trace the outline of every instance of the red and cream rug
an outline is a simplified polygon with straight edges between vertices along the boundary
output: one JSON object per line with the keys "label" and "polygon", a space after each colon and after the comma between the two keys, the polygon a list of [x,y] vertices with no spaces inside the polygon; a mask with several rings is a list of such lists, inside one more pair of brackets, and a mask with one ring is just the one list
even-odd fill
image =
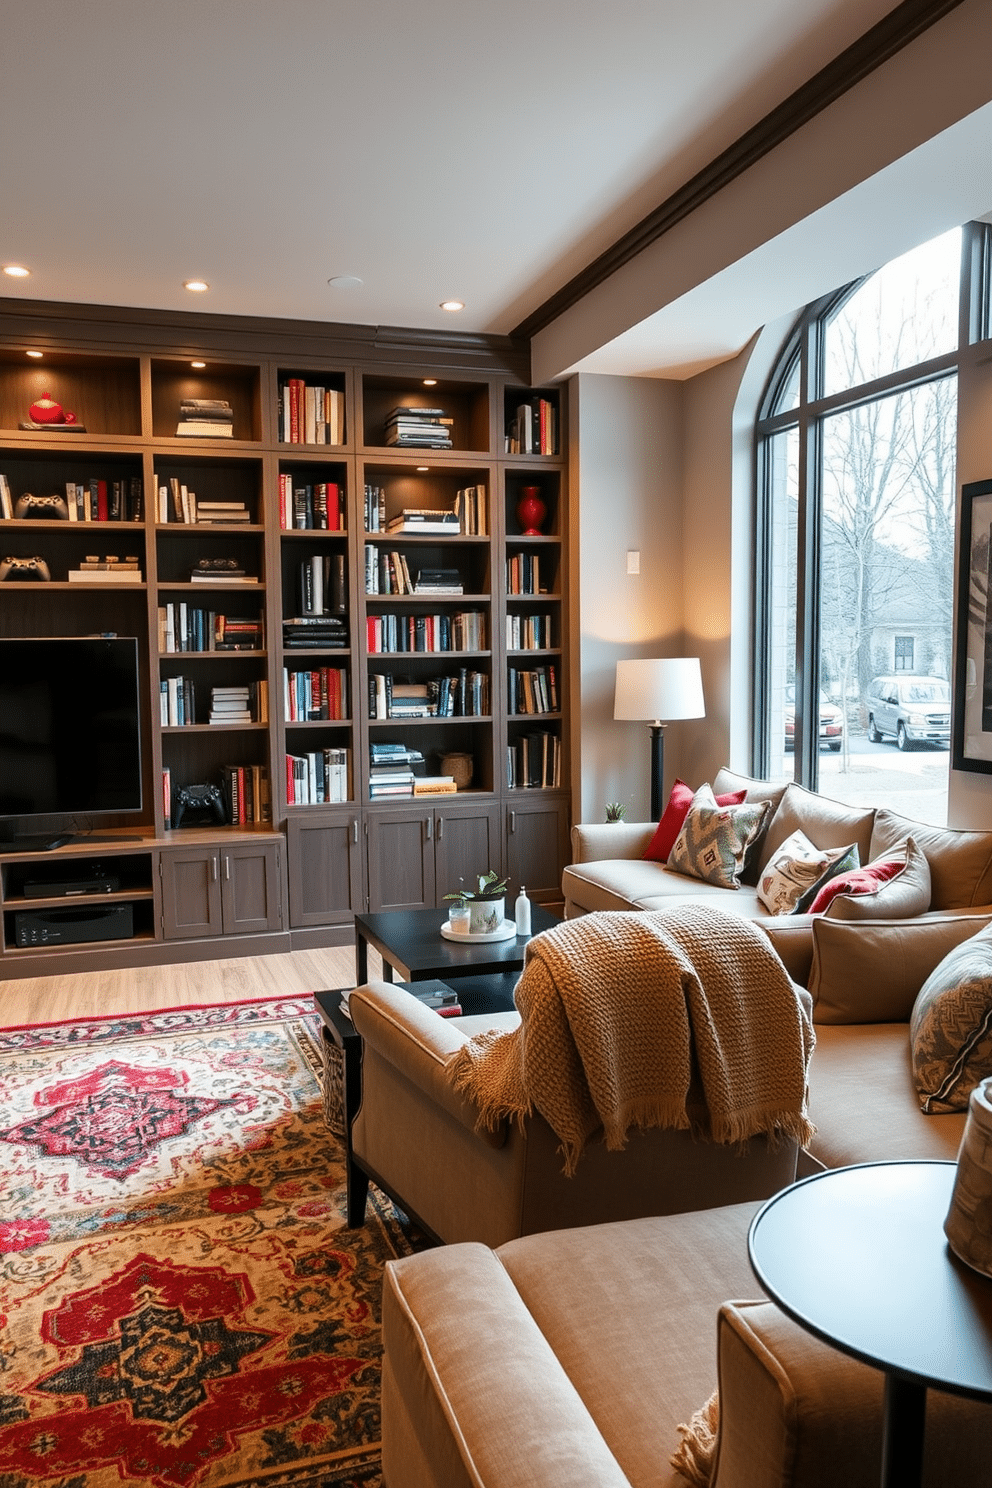
{"label": "red and cream rug", "polygon": [[4,1488],[99,1488],[138,1483],[167,1488],[373,1487],[379,1483],[379,1298],[383,1263],[418,1243],[392,1206],[373,1190],[365,1229],[346,1229],[343,1153],[322,1120],[320,1032],[310,999],[293,998],[0,1031],[0,1485]]}

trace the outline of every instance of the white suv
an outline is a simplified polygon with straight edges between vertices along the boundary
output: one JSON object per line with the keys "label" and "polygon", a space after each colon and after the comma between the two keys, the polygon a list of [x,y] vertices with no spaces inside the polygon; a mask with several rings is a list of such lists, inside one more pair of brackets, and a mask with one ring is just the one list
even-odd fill
{"label": "white suv", "polygon": [[927,742],[950,747],[950,697],[948,681],[934,677],[903,674],[874,678],[868,690],[868,737],[871,742],[880,742],[884,735],[893,735],[900,750],[907,750],[917,743]]}

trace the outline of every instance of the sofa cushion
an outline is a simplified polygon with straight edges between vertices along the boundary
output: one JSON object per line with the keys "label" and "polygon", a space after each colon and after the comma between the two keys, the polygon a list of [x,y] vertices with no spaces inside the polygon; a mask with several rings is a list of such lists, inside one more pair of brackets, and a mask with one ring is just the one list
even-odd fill
{"label": "sofa cushion", "polygon": [[717,804],[711,787],[707,784],[697,790],[681,830],[669,856],[669,864],[675,871],[727,889],[737,889],[750,844],[760,830],[768,809],[767,803],[721,806]]}
{"label": "sofa cushion", "polygon": [[[645,859],[666,862],[681,830],[692,803],[694,793],[693,788],[677,778],[670,793],[669,799],[654,836],[643,855]],[[731,805],[744,803],[747,789],[742,788],[715,796],[718,805]]]}
{"label": "sofa cushion", "polygon": [[857,843],[861,863],[871,860],[870,846],[874,811],[849,806],[789,782],[767,828],[760,854],[759,871],[763,869],[776,849],[796,830],[802,830],[818,848],[835,848]]}
{"label": "sofa cushion", "polygon": [[932,880],[931,907],[936,910],[963,908],[992,904],[992,832],[969,831],[938,827],[916,822],[883,807],[876,812],[871,841],[871,857],[882,856],[911,836],[927,857]]}
{"label": "sofa cushion", "polygon": [[797,830],[782,844],[765,866],[758,883],[758,897],[772,915],[789,914],[803,892],[817,883],[826,871],[829,860],[828,854],[814,846],[801,830]]}
{"label": "sofa cushion", "polygon": [[910,1023],[913,1074],[922,1110],[929,1114],[966,1110],[973,1087],[992,1074],[992,927],[982,930],[949,952],[924,983],[915,1002]]}
{"label": "sofa cushion", "polygon": [[948,952],[992,922],[987,915],[943,914],[908,920],[879,921],[872,923],[844,922],[823,915],[812,922],[812,962],[808,984],[814,1003],[815,1024],[866,1024],[909,1021],[918,993],[929,975]]}

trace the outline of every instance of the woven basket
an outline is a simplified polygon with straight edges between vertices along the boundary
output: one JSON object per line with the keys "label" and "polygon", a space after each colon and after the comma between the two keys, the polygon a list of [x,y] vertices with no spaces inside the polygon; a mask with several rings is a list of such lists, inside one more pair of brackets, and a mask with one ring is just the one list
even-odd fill
{"label": "woven basket", "polygon": [[453,776],[457,789],[465,789],[470,785],[473,777],[474,764],[473,755],[462,753],[445,754],[441,760],[441,773]]}

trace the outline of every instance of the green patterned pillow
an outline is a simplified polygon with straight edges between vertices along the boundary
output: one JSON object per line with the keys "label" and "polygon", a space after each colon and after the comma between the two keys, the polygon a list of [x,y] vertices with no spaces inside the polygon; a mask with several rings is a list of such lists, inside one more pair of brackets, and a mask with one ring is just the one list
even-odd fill
{"label": "green patterned pillow", "polygon": [[952,949],[929,976],[917,996],[910,1021],[910,1033],[913,1074],[922,1110],[929,1115],[967,1110],[971,1090],[992,1074],[992,925]]}
{"label": "green patterned pillow", "polygon": [[807,913],[822,887],[833,878],[856,870],[861,866],[858,844],[854,843],[847,847],[831,850],[831,859],[825,871],[810,888],[802,893],[795,903],[792,913],[797,914]]}
{"label": "green patterned pillow", "polygon": [[721,887],[739,889],[749,848],[758,838],[769,808],[768,802],[730,806],[717,805],[712,789],[707,783],[697,790],[678,837],[668,859],[668,867],[678,872]]}

